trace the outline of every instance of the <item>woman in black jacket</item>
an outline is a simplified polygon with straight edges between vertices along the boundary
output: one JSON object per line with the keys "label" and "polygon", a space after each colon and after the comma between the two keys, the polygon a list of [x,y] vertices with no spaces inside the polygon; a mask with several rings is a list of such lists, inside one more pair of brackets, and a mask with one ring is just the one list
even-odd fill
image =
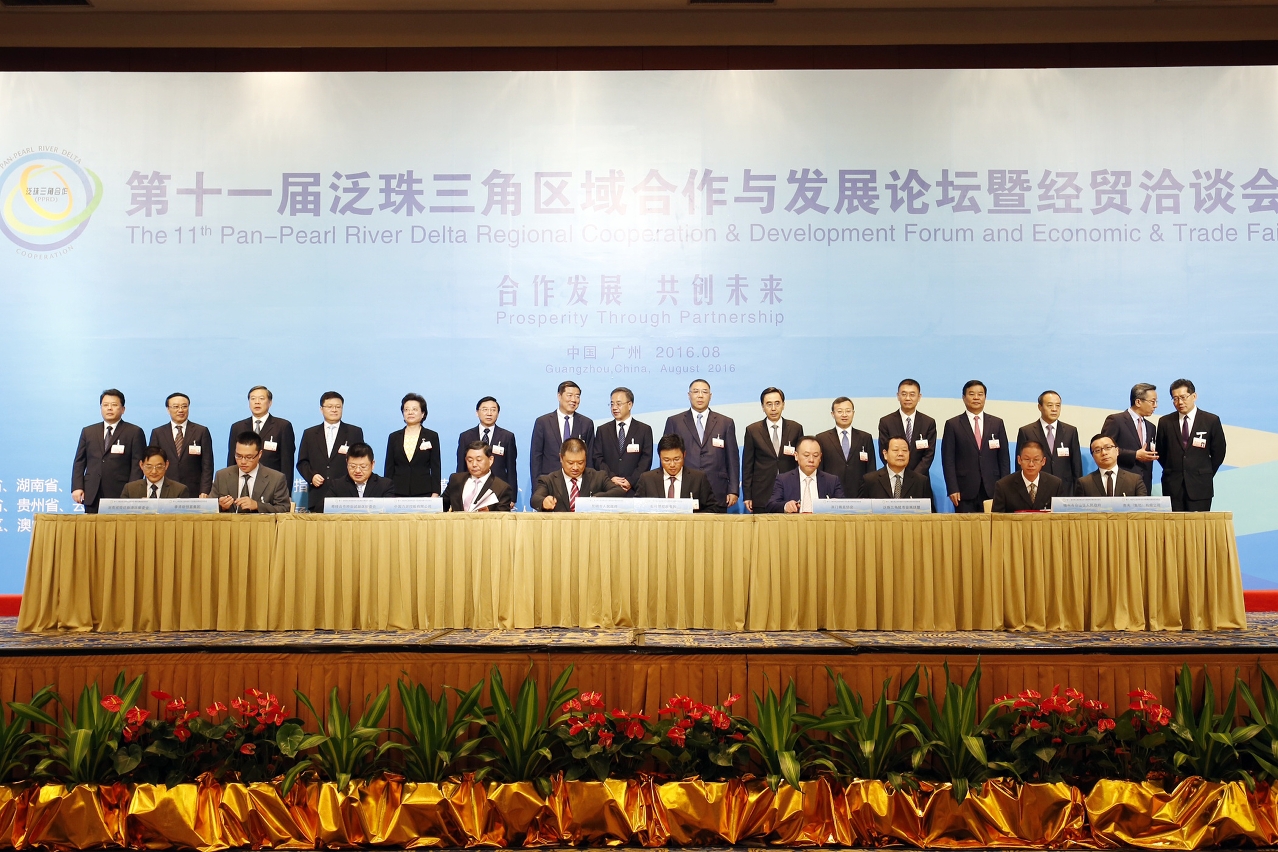
{"label": "woman in black jacket", "polygon": [[426,428],[422,425],[428,413],[426,401],[420,394],[410,393],[402,397],[401,410],[406,427],[390,434],[384,461],[384,476],[393,481],[396,497],[438,497],[441,491],[442,468],[439,435],[434,431]]}

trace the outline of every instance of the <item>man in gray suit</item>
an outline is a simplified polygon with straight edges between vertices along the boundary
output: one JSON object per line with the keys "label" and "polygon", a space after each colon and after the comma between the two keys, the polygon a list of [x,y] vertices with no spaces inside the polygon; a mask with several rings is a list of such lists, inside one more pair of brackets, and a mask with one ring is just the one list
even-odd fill
{"label": "man in gray suit", "polygon": [[218,500],[221,512],[248,513],[286,513],[290,511],[290,488],[285,475],[261,465],[262,439],[257,433],[246,431],[237,436],[234,455],[236,465],[218,471],[214,478],[213,486],[209,496]]}
{"label": "man in gray suit", "polygon": [[189,496],[188,490],[183,483],[167,478],[169,463],[165,450],[157,446],[149,446],[144,452],[144,456],[140,466],[144,478],[126,484],[121,494],[122,499],[172,499],[185,498]]}

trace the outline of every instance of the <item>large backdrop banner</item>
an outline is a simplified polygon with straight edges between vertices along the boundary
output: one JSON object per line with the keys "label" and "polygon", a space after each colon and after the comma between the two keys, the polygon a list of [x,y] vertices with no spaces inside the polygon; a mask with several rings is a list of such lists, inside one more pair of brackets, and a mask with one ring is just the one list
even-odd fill
{"label": "large backdrop banner", "polygon": [[1216,508],[1234,511],[1248,586],[1278,587],[1278,402],[1275,398],[1278,231],[1278,68],[1079,69],[1075,70],[208,74],[0,73],[0,399],[0,592],[20,592],[34,514],[73,511],[70,476],[78,429],[99,419],[98,392],[116,386],[128,395],[125,419],[148,429],[167,422],[163,399],[173,390],[190,394],[193,420],[212,428],[221,467],[230,423],[246,416],[249,386],[269,385],[277,413],[301,429],[320,421],[319,394],[338,389],[380,457],[406,391],[424,393],[450,471],[458,432],[473,425],[476,400],[490,393],[502,402],[501,422],[526,446],[535,416],[554,409],[556,383],[571,378],[583,386],[582,412],[606,421],[609,391],[622,384],[637,394],[636,414],[659,430],[698,376],[712,382],[714,406],[744,425],[761,417],[757,395],[770,384],[786,390],[788,415],[814,433],[830,427],[830,399],[845,394],[857,401],[857,426],[872,432],[905,376],[922,383],[922,410],[940,420],[958,413],[963,381],[979,377],[1010,430],[1034,419],[1037,394],[1054,388],[1087,444],[1106,413],[1125,409],[1133,382],[1158,385],[1161,415],[1171,411],[1168,384],[1181,376],[1196,382],[1199,406],[1223,417],[1230,451],[1216,482]]}

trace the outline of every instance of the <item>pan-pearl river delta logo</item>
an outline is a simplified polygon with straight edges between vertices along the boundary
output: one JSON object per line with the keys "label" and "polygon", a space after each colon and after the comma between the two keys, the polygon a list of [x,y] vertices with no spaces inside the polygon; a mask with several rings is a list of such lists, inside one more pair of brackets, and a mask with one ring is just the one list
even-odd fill
{"label": "pan-pearl river delta logo", "polygon": [[15,152],[0,163],[0,231],[19,247],[19,255],[38,258],[54,257],[70,251],[70,245],[84,230],[101,201],[103,192],[102,182],[96,174],[82,167],[71,151],[42,148]]}

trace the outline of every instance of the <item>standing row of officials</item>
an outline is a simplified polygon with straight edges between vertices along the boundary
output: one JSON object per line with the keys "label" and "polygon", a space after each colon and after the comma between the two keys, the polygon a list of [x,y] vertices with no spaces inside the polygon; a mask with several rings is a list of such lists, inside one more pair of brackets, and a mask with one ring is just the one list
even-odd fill
{"label": "standing row of officials", "polygon": [[[898,385],[899,408],[878,423],[878,453],[872,435],[853,427],[855,404],[845,396],[832,402],[833,428],[810,437],[799,423],[784,418],[785,394],[772,386],[759,395],[765,418],[746,427],[740,452],[734,420],[710,409],[711,385],[700,378],[688,386],[689,409],[668,418],[659,442],[650,426],[631,417],[634,394],[623,386],[610,394],[611,421],[598,427],[578,410],[582,389],[570,380],[558,385],[558,409],[536,419],[530,443],[532,509],[571,512],[579,496],[693,496],[701,511],[725,511],[741,500],[749,512],[809,511],[811,499],[848,496],[933,498],[929,474],[938,444],[937,422],[919,410],[920,383],[907,378]],[[288,511],[293,467],[308,484],[310,510],[321,512],[328,496],[439,496],[443,465],[439,434],[426,427],[427,400],[410,392],[400,403],[405,426],[388,436],[381,477],[373,472],[375,457],[360,428],[342,420],[344,399],[328,391],[319,400],[323,422],[305,430],[297,443],[291,423],[270,413],[273,395],[260,385],[248,393],[250,416],[230,427],[226,468],[215,473],[213,439],[208,429],[190,420],[190,398],[177,392],[165,400],[171,421],[153,430],[146,441],[140,428],[124,421],[125,394],[111,388],[100,395],[102,420],[81,430],[72,478],[73,498],[92,514],[103,497],[217,497],[226,511]],[[1047,390],[1038,397],[1039,418],[1018,430],[1015,474],[1004,421],[985,412],[986,386],[976,379],[963,385],[964,412],[945,422],[940,444],[946,495],[958,512],[978,512],[992,499],[995,512],[1047,508],[1053,496],[1117,496],[1150,494],[1154,460],[1161,463],[1163,491],[1176,511],[1208,511],[1212,505],[1214,476],[1226,457],[1225,435],[1218,416],[1197,408],[1194,383],[1178,378],[1169,388],[1176,411],[1154,422],[1158,388],[1144,382],[1131,388],[1129,409],[1110,415],[1088,447],[1099,469],[1083,478],[1079,430],[1060,420],[1061,395]],[[498,425],[499,401],[488,395],[476,404],[477,425],[458,435],[456,471],[444,488],[445,508],[459,511],[508,510],[516,498],[519,452],[514,434]]]}

